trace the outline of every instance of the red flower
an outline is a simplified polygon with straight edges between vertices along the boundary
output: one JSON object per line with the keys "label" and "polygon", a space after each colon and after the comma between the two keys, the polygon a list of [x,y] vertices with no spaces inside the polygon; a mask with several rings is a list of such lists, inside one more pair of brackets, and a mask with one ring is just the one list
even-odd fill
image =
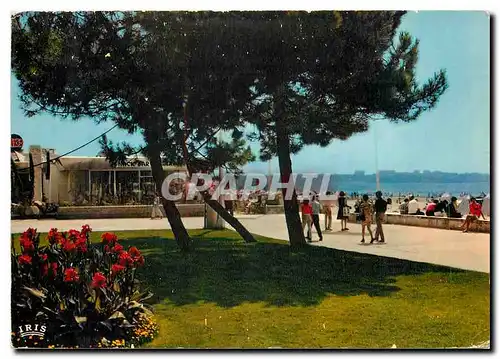
{"label": "red flower", "polygon": [[86,235],[86,234],[91,232],[92,230],[88,224],[87,224],[83,226],[82,227],[81,234]]}
{"label": "red flower", "polygon": [[117,240],[118,240],[116,235],[112,233],[107,232],[103,234],[102,235],[101,237],[103,245],[104,244],[108,244],[111,246],[113,246]]}
{"label": "red flower", "polygon": [[111,252],[117,253],[121,253],[123,250],[123,246],[118,243],[116,243],[114,247],[111,250]]}
{"label": "red flower", "polygon": [[57,244],[61,241],[62,237],[61,233],[57,231],[57,228],[53,228],[49,231],[48,236],[48,240],[51,245],[56,244]]}
{"label": "red flower", "polygon": [[68,239],[64,239],[61,244],[62,244],[63,250],[67,252],[71,252],[75,250],[76,248],[76,247],[75,243]]}
{"label": "red flower", "polygon": [[32,262],[32,257],[28,255],[24,254],[25,255],[19,256],[19,260],[18,258],[20,264],[31,264]]}
{"label": "red flower", "polygon": [[56,276],[57,274],[58,263],[56,262],[54,262],[50,264],[53,274],[53,276]]}
{"label": "red flower", "polygon": [[85,236],[81,235],[80,236],[77,240],[76,239],[75,245],[78,251],[82,252],[83,253],[87,252],[87,240]]}
{"label": "red flower", "polygon": [[127,267],[131,266],[134,262],[133,258],[132,258],[128,252],[124,251],[120,253],[119,258],[119,264],[123,266]]}
{"label": "red flower", "polygon": [[134,262],[135,265],[138,266],[142,266],[144,263],[144,259],[139,250],[134,246],[129,249],[129,253]]}
{"label": "red flower", "polygon": [[64,281],[67,282],[76,282],[80,280],[77,270],[73,268],[67,268],[64,273]]}
{"label": "red flower", "polygon": [[72,229],[67,232],[67,237],[73,239],[75,239],[79,237],[80,236],[80,232],[76,230]]}
{"label": "red flower", "polygon": [[104,252],[109,252],[110,251],[110,247],[107,245],[105,245],[104,248]]}
{"label": "red flower", "polygon": [[94,274],[91,285],[92,288],[104,288],[106,285],[106,279],[105,275],[100,272],[98,272]]}
{"label": "red flower", "polygon": [[34,244],[33,242],[27,235],[23,234],[19,241],[20,241],[20,245],[21,245],[23,249],[23,253],[27,252],[31,252],[34,251]]}
{"label": "red flower", "polygon": [[46,262],[48,258],[47,254],[39,254],[39,257],[42,262]]}
{"label": "red flower", "polygon": [[48,265],[47,263],[43,263],[41,267],[41,270],[42,276],[47,276],[48,274]]}
{"label": "red flower", "polygon": [[134,246],[129,248],[129,253],[133,258],[138,257],[142,254],[141,253],[137,248],[137,247]]}
{"label": "red flower", "polygon": [[135,259],[135,264],[138,266],[143,266],[144,264],[144,258],[145,257],[141,256],[136,260]]}
{"label": "red flower", "polygon": [[23,231],[23,236],[25,236],[31,239],[34,239],[36,235],[37,230],[33,228],[28,228],[24,233]]}
{"label": "red flower", "polygon": [[111,270],[113,275],[122,271],[125,270],[125,266],[118,264],[113,264]]}

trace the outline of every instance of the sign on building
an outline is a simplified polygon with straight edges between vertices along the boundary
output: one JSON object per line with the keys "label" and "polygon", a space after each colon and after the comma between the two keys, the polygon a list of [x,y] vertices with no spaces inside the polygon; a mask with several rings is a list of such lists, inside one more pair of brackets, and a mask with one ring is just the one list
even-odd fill
{"label": "sign on building", "polygon": [[21,151],[24,144],[24,142],[21,136],[16,134],[11,134],[11,152],[16,151],[14,152],[18,152]]}

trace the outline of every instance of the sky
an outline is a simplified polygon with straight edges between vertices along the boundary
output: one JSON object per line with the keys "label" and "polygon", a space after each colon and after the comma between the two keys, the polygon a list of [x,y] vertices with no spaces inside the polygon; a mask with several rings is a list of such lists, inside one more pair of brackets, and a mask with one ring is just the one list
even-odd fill
{"label": "sky", "polygon": [[[490,18],[486,12],[454,11],[422,11],[408,13],[404,18],[399,30],[408,32],[420,41],[418,62],[416,68],[417,79],[421,84],[443,67],[447,72],[449,87],[433,110],[423,113],[416,122],[395,124],[383,121],[373,122],[366,133],[355,135],[345,141],[335,140],[328,147],[308,146],[292,157],[293,172],[352,173],[359,169],[373,174],[376,170],[395,170],[399,172],[412,172],[416,170],[430,170],[450,172],[471,172],[490,173]],[[27,119],[20,108],[18,83],[11,75],[11,132],[23,136],[26,150],[31,145],[40,145],[45,148],[54,148],[58,154],[69,151],[89,141],[112,127],[112,123],[96,124],[88,118],[75,122],[43,114]],[[140,135],[130,135],[120,129],[114,129],[106,136],[115,142],[125,141],[136,145],[142,143]],[[98,141],[72,154],[80,156],[95,156],[99,151]],[[247,172],[268,172],[269,163],[254,162],[244,167]],[[270,163],[272,172],[278,172],[278,162],[275,157]],[[258,155],[258,144],[251,146]]]}

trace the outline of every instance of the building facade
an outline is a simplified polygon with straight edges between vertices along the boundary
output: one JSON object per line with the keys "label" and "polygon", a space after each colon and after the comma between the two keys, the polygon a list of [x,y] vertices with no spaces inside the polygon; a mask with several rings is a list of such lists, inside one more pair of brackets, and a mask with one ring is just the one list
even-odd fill
{"label": "building facade", "polygon": [[[48,202],[64,205],[119,205],[152,204],[156,189],[148,158],[137,156],[130,158],[126,165],[113,167],[105,157],[65,156],[57,159],[57,155],[53,149],[43,149],[39,146],[30,146],[28,153],[10,152],[22,183],[26,183],[29,176],[29,154],[31,153],[34,165],[34,201],[40,201],[44,199]],[[163,166],[166,175],[176,172],[187,172],[184,166]],[[46,177],[47,169],[47,152],[50,158],[50,177]]]}

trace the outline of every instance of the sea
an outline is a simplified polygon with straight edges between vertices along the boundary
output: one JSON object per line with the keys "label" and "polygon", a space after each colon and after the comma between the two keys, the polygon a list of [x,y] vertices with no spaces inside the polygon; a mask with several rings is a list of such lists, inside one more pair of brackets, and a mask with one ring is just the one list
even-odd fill
{"label": "sea", "polygon": [[[438,196],[444,193],[448,193],[453,196],[459,196],[466,194],[477,196],[490,193],[490,181],[453,181],[448,182],[444,181],[427,181],[413,182],[385,181],[382,177],[380,180],[380,189],[385,195],[400,196],[411,194],[418,196]],[[329,182],[327,190],[332,192],[343,191],[348,194],[354,193],[361,194],[373,194],[376,190],[376,180],[360,180],[345,178],[338,176],[331,176]],[[317,178],[312,181],[311,190],[317,192],[321,192],[322,178]],[[299,175],[296,181],[296,189],[301,193],[305,180]],[[238,179],[237,187],[242,188],[245,181],[244,176]],[[268,190],[269,184],[266,188]]]}
{"label": "sea", "polygon": [[[490,182],[451,183],[427,182],[417,182],[385,183],[382,179],[380,182],[380,190],[386,194],[400,195],[411,194],[418,196],[436,196],[445,193],[456,196],[463,194],[469,194],[474,196],[478,196],[482,193],[486,194],[490,194]],[[345,181],[337,180],[331,184],[329,190],[332,191],[343,191],[347,193],[352,193],[354,192],[362,194],[364,193],[371,194],[376,191],[376,183],[372,183],[352,181]],[[319,185],[312,189],[319,192]]]}

